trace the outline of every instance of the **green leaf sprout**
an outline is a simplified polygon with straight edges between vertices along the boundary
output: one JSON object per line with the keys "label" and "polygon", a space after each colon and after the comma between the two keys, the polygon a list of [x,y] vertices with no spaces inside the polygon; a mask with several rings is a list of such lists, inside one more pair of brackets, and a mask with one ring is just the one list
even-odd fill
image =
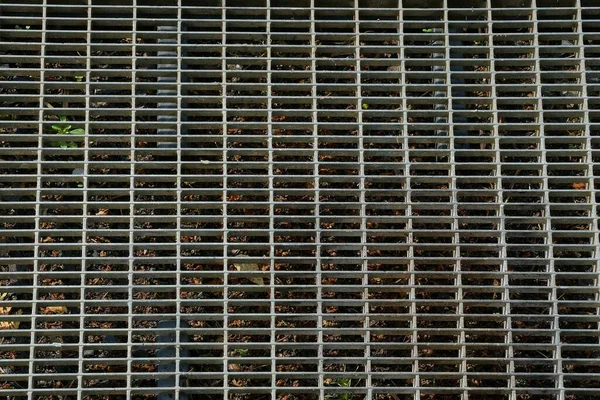
{"label": "green leaf sprout", "polygon": [[[56,124],[51,126],[52,131],[51,133],[59,135],[85,135],[85,130],[81,128],[72,129],[72,125],[68,124]],[[64,149],[67,148],[77,148],[78,146],[77,142],[67,141],[52,142],[52,146],[58,146]],[[60,116],[60,122],[67,122],[67,116]]]}

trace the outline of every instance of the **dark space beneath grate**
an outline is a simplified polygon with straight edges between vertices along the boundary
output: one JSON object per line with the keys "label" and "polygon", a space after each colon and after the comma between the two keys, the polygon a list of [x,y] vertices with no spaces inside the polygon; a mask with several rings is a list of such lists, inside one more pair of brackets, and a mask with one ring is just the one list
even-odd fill
{"label": "dark space beneath grate", "polygon": [[381,399],[524,399],[586,400],[600,398],[600,357],[597,181],[600,171],[600,9],[596,0],[350,0],[222,0],[157,2],[148,0],[1,0],[0,9],[0,388],[7,399]]}

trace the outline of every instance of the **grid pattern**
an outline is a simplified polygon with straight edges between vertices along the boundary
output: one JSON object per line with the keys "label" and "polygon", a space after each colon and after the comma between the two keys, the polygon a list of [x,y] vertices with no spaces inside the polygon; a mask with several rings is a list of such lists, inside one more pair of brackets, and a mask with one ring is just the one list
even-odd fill
{"label": "grid pattern", "polygon": [[328,0],[172,0],[1,0],[0,11],[0,387],[5,398],[54,399],[446,399],[597,399],[600,395],[600,359],[597,183],[600,178],[600,14],[597,0]]}

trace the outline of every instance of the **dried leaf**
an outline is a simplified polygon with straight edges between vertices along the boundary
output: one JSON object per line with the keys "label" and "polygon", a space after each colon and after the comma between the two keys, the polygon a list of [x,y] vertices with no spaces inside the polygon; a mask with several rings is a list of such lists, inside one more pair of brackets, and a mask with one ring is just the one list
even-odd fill
{"label": "dried leaf", "polygon": [[246,381],[244,380],[238,379],[233,379],[231,382],[234,386],[239,387],[245,387],[246,385]]}
{"label": "dried leaf", "polygon": [[42,312],[45,314],[63,314],[67,312],[67,308],[63,306],[50,306],[42,308]]}
{"label": "dried leaf", "polygon": [[[0,321],[0,330],[18,329],[20,324],[20,321]],[[22,314],[22,310],[18,310],[15,314],[16,315],[20,315]],[[10,311],[11,307],[7,309]]]}
{"label": "dried leaf", "polygon": [[[236,263],[232,265],[239,271],[260,271],[258,264],[250,263]],[[257,284],[258,285],[264,285],[264,281],[262,277],[248,277],[247,279],[253,283]]]}
{"label": "dried leaf", "polygon": [[[8,315],[10,312],[12,308],[13,307],[0,307],[0,315]],[[8,294],[4,292],[5,293],[0,293],[0,301],[1,301],[5,300]]]}
{"label": "dried leaf", "polygon": [[14,326],[14,322],[12,320],[11,322],[7,321],[0,321],[0,330],[2,330],[17,329],[12,326]]}
{"label": "dried leaf", "polygon": [[586,184],[582,182],[577,182],[579,183],[573,183],[572,187],[576,190],[585,190],[586,188]]}
{"label": "dried leaf", "polygon": [[197,277],[193,277],[192,280],[192,284],[195,285],[202,285],[203,282],[202,279],[201,279]]}

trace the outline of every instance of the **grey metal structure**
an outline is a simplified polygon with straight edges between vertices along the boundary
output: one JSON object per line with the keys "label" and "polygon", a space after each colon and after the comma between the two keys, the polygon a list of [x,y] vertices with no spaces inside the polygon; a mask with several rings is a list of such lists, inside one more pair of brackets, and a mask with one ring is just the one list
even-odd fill
{"label": "grey metal structure", "polygon": [[293,0],[0,0],[0,396],[9,399],[429,399],[542,399],[583,400],[600,398],[600,322],[597,184],[600,176],[600,5],[597,0]]}

